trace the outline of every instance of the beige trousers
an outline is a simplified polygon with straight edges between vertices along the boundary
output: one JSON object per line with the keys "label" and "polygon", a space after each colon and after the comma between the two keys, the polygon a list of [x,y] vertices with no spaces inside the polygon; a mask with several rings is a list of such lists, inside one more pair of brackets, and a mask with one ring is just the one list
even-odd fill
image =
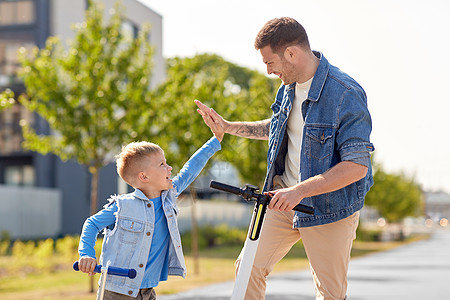
{"label": "beige trousers", "polygon": [[[345,299],[347,287],[347,273],[352,243],[356,236],[356,230],[359,220],[359,211],[340,221],[324,225],[304,228],[293,228],[293,221],[294,211],[281,212],[268,209],[265,218],[263,227],[260,234],[259,243],[247,289],[245,300],[265,299],[266,278],[273,269],[276,263],[282,259],[296,242],[301,238],[309,261],[315,287],[316,299],[330,300],[339,299]],[[237,272],[243,253],[242,251],[235,264]]]}

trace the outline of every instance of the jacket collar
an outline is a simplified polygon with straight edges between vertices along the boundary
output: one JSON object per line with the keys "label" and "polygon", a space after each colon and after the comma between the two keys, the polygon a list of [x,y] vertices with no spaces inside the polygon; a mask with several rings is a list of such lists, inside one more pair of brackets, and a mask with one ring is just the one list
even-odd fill
{"label": "jacket collar", "polygon": [[323,55],[322,53],[317,51],[313,51],[313,52],[320,60],[320,62],[313,79],[309,93],[307,99],[313,101],[318,101],[318,98],[319,99],[325,84],[327,76],[329,71],[330,65],[328,61]]}
{"label": "jacket collar", "polygon": [[142,200],[147,200],[147,201],[149,200],[141,190],[137,189],[136,188],[132,194],[133,196]]}
{"label": "jacket collar", "polygon": [[[145,201],[149,201],[149,200],[141,190],[137,189],[135,189],[134,192],[131,193],[131,195],[137,198]],[[163,192],[162,190],[161,197],[162,199],[166,199],[165,198],[170,190],[164,190]]]}

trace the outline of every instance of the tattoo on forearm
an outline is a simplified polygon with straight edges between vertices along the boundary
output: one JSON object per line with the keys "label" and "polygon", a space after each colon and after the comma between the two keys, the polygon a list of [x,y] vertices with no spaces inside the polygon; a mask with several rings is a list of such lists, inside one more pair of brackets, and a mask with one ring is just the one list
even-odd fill
{"label": "tattoo on forearm", "polygon": [[269,137],[270,129],[270,122],[271,121],[267,122],[263,128],[263,132],[265,138],[266,137],[268,138]]}
{"label": "tattoo on forearm", "polygon": [[270,122],[267,120],[262,120],[264,121],[250,122],[243,123],[237,128],[236,133],[236,135],[243,137],[259,139],[267,139],[269,135],[270,126]]}

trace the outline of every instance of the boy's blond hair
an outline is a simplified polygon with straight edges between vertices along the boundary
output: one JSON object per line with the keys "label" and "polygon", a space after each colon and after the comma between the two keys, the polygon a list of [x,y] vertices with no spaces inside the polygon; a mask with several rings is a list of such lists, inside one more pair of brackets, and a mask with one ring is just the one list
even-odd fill
{"label": "boy's blond hair", "polygon": [[122,151],[116,156],[116,161],[117,171],[120,177],[128,184],[134,187],[140,167],[146,157],[158,153],[164,153],[163,149],[156,144],[148,142],[143,141],[141,142],[133,142],[127,145],[122,147]]}

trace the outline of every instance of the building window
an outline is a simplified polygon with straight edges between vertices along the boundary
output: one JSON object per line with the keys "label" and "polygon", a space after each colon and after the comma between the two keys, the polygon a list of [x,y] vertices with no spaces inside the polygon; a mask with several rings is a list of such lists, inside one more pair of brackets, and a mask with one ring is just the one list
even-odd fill
{"label": "building window", "polygon": [[15,166],[7,166],[4,171],[5,177],[5,185],[26,186],[34,186],[35,180],[35,171],[33,166],[29,165],[19,165]]}
{"label": "building window", "polygon": [[21,67],[20,63],[18,59],[18,50],[22,47],[26,48],[29,54],[34,46],[34,43],[28,42],[22,42],[10,40],[2,40],[0,43],[0,87],[6,87],[20,82],[17,77],[17,70]]}
{"label": "building window", "polygon": [[15,1],[0,1],[0,26],[10,25],[27,24],[31,24],[35,22],[35,14],[34,1],[30,0],[19,0]]}
{"label": "building window", "polygon": [[22,130],[20,124],[20,123],[24,121],[31,125],[34,124],[34,117],[33,113],[17,102],[14,106],[6,110],[0,111],[0,155],[9,155],[13,153],[23,152],[22,144],[23,140]]}
{"label": "building window", "polygon": [[128,20],[124,20],[121,25],[121,32],[123,36],[124,40],[124,43],[127,44],[132,43],[132,41],[136,39],[138,34],[138,30],[137,26],[130,21]]}

